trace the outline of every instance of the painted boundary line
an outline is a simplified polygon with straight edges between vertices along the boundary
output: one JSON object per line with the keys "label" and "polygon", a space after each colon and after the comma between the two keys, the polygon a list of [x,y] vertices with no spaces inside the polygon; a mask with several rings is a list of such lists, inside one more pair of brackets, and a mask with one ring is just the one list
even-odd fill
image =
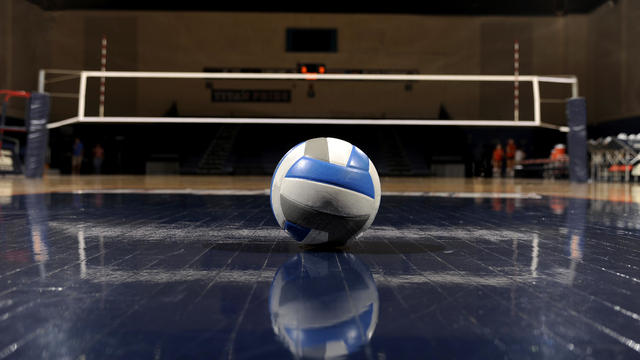
{"label": "painted boundary line", "polygon": [[[270,195],[269,189],[259,190],[216,190],[180,189],[106,189],[90,189],[88,190],[82,190],[70,191],[74,194],[179,194],[202,195]],[[493,198],[516,199],[542,199],[542,196],[536,193],[501,193],[479,192],[382,192],[382,196],[406,196],[429,197],[466,198]]]}

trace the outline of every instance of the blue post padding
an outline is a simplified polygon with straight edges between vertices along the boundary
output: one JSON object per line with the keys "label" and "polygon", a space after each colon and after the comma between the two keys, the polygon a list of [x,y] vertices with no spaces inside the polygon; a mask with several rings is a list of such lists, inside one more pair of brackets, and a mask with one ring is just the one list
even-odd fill
{"label": "blue post padding", "polygon": [[35,92],[31,94],[29,101],[27,116],[25,123],[28,133],[28,137],[24,165],[25,176],[31,178],[37,178],[43,176],[48,139],[48,132],[47,125],[49,114],[49,95]]}
{"label": "blue post padding", "polygon": [[301,242],[304,240],[311,230],[311,229],[292,223],[288,221],[285,221],[285,223],[284,230],[288,232],[293,236],[295,240]]}
{"label": "blue post padding", "polygon": [[374,199],[375,195],[374,185],[370,175],[367,171],[354,168],[338,165],[307,157],[302,157],[290,168],[286,175],[287,178],[298,178],[332,185],[355,191],[370,197]]}
{"label": "blue post padding", "polygon": [[369,160],[367,156],[361,150],[354,146],[353,146],[351,154],[347,164],[347,166],[367,171],[369,170]]}
{"label": "blue post padding", "polygon": [[566,110],[569,128],[569,132],[567,136],[569,159],[569,168],[570,180],[573,182],[586,182],[588,178],[587,149],[587,129],[586,102],[584,98],[572,98],[567,101]]}

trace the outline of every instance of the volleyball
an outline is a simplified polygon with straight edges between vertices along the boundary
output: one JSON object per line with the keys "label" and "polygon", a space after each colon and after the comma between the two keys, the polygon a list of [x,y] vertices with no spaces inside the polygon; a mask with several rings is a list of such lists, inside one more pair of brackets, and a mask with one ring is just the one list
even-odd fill
{"label": "volleyball", "polygon": [[341,246],[358,237],[371,225],[378,211],[381,195],[379,177],[374,165],[364,152],[348,142],[334,138],[315,138],[299,144],[287,152],[277,166],[272,179],[270,191],[270,198],[272,209],[278,224],[298,242],[310,245],[326,245]]}

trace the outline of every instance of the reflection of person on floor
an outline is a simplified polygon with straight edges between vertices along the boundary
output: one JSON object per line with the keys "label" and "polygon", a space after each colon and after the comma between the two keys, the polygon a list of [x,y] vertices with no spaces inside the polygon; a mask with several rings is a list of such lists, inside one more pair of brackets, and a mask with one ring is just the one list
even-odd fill
{"label": "reflection of person on floor", "polygon": [[513,139],[509,139],[506,148],[506,176],[509,177],[514,177],[515,173],[514,169],[515,165],[516,146]]}
{"label": "reflection of person on floor", "polygon": [[100,144],[96,144],[94,148],[93,149],[93,159],[94,173],[99,174],[101,174],[101,167],[103,162],[104,156],[104,150]]}
{"label": "reflection of person on floor", "polygon": [[72,163],[72,174],[79,174],[81,168],[83,157],[84,148],[82,143],[79,138],[75,138],[74,145],[73,144]]}
{"label": "reflection of person on floor", "polygon": [[494,149],[492,158],[493,162],[493,176],[498,178],[501,174],[504,152],[502,148],[501,144],[497,144],[495,149]]}

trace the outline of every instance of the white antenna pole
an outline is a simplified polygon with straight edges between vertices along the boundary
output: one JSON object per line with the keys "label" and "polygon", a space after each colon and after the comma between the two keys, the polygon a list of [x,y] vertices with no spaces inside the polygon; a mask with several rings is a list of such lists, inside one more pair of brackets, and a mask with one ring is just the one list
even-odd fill
{"label": "white antenna pole", "polygon": [[519,42],[516,40],[514,43],[514,121],[519,121]]}
{"label": "white antenna pole", "polygon": [[[99,109],[99,117],[104,117],[104,112],[105,90],[105,77],[100,77],[100,86]],[[106,67],[107,45],[107,40],[106,35],[103,35],[101,43],[101,70],[102,72],[106,71]]]}

